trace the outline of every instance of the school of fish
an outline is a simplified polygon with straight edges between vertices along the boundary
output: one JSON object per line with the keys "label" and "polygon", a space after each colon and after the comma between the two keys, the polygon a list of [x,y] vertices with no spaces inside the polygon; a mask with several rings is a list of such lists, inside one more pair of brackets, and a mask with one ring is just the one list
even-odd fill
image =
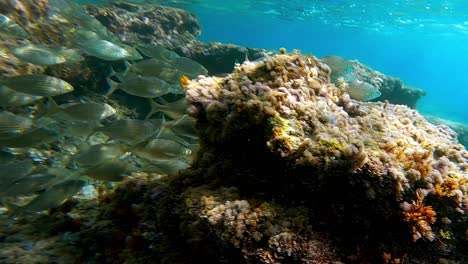
{"label": "school of fish", "polygon": [[[194,61],[157,45],[138,45],[132,47],[125,44],[98,21],[87,14],[83,8],[71,0],[49,0],[50,10],[76,26],[68,32],[63,32],[69,44],[65,46],[51,46],[32,43],[28,28],[24,28],[5,15],[0,14],[0,37],[21,40],[17,46],[0,50],[0,55],[9,52],[23,62],[46,67],[59,64],[72,64],[81,62],[91,56],[109,62],[119,61],[125,66],[123,70],[116,71],[109,65],[108,89],[102,91],[102,97],[89,99],[85,98],[60,104],[55,103],[54,97],[75,92],[75,87],[56,76],[41,74],[30,74],[7,77],[0,76],[0,203],[13,214],[27,214],[40,212],[58,206],[93,181],[119,182],[135,171],[172,175],[183,169],[188,168],[199,148],[197,131],[195,127],[195,120],[186,114],[187,104],[180,81],[208,74],[207,68]],[[341,85],[355,100],[368,101],[380,96],[380,91],[372,85],[356,79],[353,75],[353,70],[338,57],[322,58],[332,69]],[[130,119],[118,116],[118,110],[107,100],[117,90],[147,100],[149,109],[144,119]],[[41,168],[34,159],[24,159],[24,153],[30,153],[30,149],[43,147],[62,141],[72,142],[73,148],[60,164]],[[34,116],[27,115],[23,108],[39,109]],[[33,197],[26,203],[17,203],[17,197]]]}
{"label": "school of fish", "polygon": [[[102,98],[84,99],[57,104],[53,97],[75,92],[75,87],[56,76],[41,74],[30,74],[7,77],[0,76],[0,202],[12,215],[31,214],[60,206],[63,202],[94,181],[119,182],[134,171],[172,175],[189,166],[199,148],[195,120],[186,114],[187,103],[180,82],[181,77],[190,78],[209,73],[203,66],[174,52],[155,45],[142,45],[131,47],[122,42],[72,0],[49,0],[50,10],[67,19],[69,23],[78,26],[65,34],[71,44],[63,47],[31,43],[28,28],[24,28],[8,17],[0,14],[0,37],[20,39],[17,46],[1,51],[12,54],[25,63],[43,66],[48,66],[65,63],[78,63],[90,56],[106,61],[122,61],[125,65],[125,70],[117,72],[110,68],[111,73],[107,79],[110,88],[102,91]],[[144,119],[131,119],[116,117],[119,111],[106,100],[118,89],[128,94],[148,100],[149,111]],[[41,167],[33,158],[26,159],[24,154],[35,148],[47,148],[46,144],[61,142],[65,140],[72,142],[75,148],[65,157],[60,157],[66,162],[60,166]],[[39,109],[34,116],[28,115],[24,108]],[[28,198],[26,203],[18,202],[20,197]]]}

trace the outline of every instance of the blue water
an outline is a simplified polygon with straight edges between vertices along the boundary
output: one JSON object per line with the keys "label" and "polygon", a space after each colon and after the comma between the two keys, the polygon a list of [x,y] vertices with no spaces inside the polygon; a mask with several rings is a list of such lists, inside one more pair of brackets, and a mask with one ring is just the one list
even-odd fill
{"label": "blue water", "polygon": [[[377,7],[362,1],[291,1],[291,10],[298,10],[298,6],[309,9],[318,3],[326,8],[328,4],[330,10],[324,19],[318,18],[322,13],[312,14],[307,17],[301,17],[292,11],[288,17],[287,4],[283,9],[285,14],[278,15],[278,12],[246,9],[243,13],[226,10],[218,10],[214,12],[208,8],[193,8],[201,23],[203,31],[200,39],[204,41],[213,41],[228,42],[245,46],[272,49],[276,50],[280,47],[285,47],[290,50],[299,49],[305,53],[312,53],[317,56],[338,55],[351,59],[356,59],[379,71],[402,79],[405,84],[424,89],[428,93],[419,103],[418,108],[420,112],[462,122],[468,124],[468,112],[466,106],[468,99],[468,4],[463,4],[459,1],[439,1],[438,5],[428,5],[428,1],[422,1],[419,5],[414,1],[400,1],[400,6],[395,6],[396,1],[379,1],[385,3]],[[350,6],[354,2],[364,2],[358,9],[365,10],[373,10],[373,14],[366,12],[351,12],[345,16],[334,4],[339,3]],[[389,12],[398,12],[398,17],[390,17]]]}
{"label": "blue water", "polygon": [[353,1],[345,0],[222,0],[207,0],[201,1],[191,0],[163,0],[175,6],[187,9],[196,14],[202,26],[201,41],[215,41],[232,43],[244,46],[277,50],[285,46],[288,50],[299,49],[304,53],[312,53],[319,57],[326,55],[338,55],[351,59],[356,59],[381,72],[402,79],[405,84],[425,90],[428,94],[418,103],[418,110],[423,113],[433,115],[468,124],[468,113],[465,107],[468,102],[468,82],[467,78],[468,66],[468,2],[457,0],[445,1],[391,0],[375,1],[357,0]]}

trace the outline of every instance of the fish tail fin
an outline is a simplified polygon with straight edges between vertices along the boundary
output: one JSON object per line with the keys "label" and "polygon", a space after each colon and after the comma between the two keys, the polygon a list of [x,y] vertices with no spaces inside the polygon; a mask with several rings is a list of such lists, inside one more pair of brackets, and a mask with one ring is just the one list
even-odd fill
{"label": "fish tail fin", "polygon": [[108,91],[105,95],[105,97],[109,97],[113,92],[116,92],[114,91],[118,89],[118,86],[120,84],[114,81],[108,77],[109,78],[106,78],[107,83],[109,86],[110,87]]}
{"label": "fish tail fin", "polygon": [[124,61],[124,71],[122,72],[116,72],[112,66],[110,67],[110,71],[111,71],[108,77],[108,78],[112,77],[116,77],[119,81],[122,81],[127,75],[131,70],[131,66],[132,64],[127,61]]}
{"label": "fish tail fin", "polygon": [[131,66],[132,64],[127,61],[124,61],[125,68],[123,73],[119,74],[123,77],[127,75],[130,71],[131,70]]}
{"label": "fish tail fin", "polygon": [[245,57],[244,62],[247,62],[245,61],[249,62],[250,61],[248,57],[248,50],[246,49],[245,53]]}
{"label": "fish tail fin", "polygon": [[156,102],[153,98],[149,98],[150,106],[151,107],[150,110],[146,116],[144,120],[147,120],[152,116],[159,111],[160,111],[161,105]]}
{"label": "fish tail fin", "polygon": [[35,118],[35,125],[37,126],[41,126],[46,124],[51,120],[47,120],[46,116],[47,117],[50,117],[59,112],[60,108],[56,102],[52,97],[48,97],[47,99],[48,101],[47,105],[44,101],[40,106],[40,109],[38,114]]}
{"label": "fish tail fin", "polygon": [[52,97],[50,97],[48,98],[49,102],[49,110],[50,114],[52,114],[57,113],[60,109],[59,105],[56,102]]}

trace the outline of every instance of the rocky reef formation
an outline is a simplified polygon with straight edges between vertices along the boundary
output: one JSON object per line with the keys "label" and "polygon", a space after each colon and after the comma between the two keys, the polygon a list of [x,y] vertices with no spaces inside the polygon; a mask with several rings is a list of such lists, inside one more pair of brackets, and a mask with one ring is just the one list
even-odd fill
{"label": "rocky reef formation", "polygon": [[426,94],[424,90],[404,85],[400,79],[386,75],[367,66],[356,60],[351,60],[338,56],[325,56],[320,59],[330,67],[332,71],[330,75],[332,84],[333,83],[340,88],[342,81],[347,82],[353,80],[358,80],[370,84],[380,91],[381,95],[372,101],[387,101],[393,104],[404,104],[415,110],[418,100]]}
{"label": "rocky reef formation", "polygon": [[190,58],[205,66],[211,74],[227,73],[232,72],[235,62],[243,62],[247,56],[251,61],[272,53],[264,49],[252,48],[247,48],[231,44],[227,44],[216,42],[204,43],[199,41],[197,37],[201,32],[201,27],[194,15],[184,10],[154,5],[135,5],[123,2],[114,2],[102,7],[91,5],[87,5],[87,11],[122,39],[123,42],[129,45],[144,44],[158,45],[176,52],[180,55]]}
{"label": "rocky reef formation", "polygon": [[382,95],[378,98],[373,101],[383,101],[387,100],[393,104],[399,104],[406,105],[414,109],[415,109],[420,98],[421,98],[427,94],[424,90],[405,85],[400,79],[380,73],[379,71],[376,71],[358,61],[352,61],[353,67],[356,71],[354,73],[358,79],[366,82],[371,84],[379,89]]}
{"label": "rocky reef formation", "polygon": [[141,176],[130,179],[105,203],[96,223],[84,231],[83,245],[89,256],[102,263],[116,261],[146,263],[187,263],[199,261],[210,263],[457,263],[467,261],[468,171],[468,153],[449,129],[431,124],[415,111],[405,106],[376,102],[363,103],[350,99],[348,94],[329,83],[330,68],[314,57],[297,54],[282,54],[254,62],[246,62],[225,78],[205,77],[189,81],[185,85],[190,114],[196,118],[202,148],[192,167],[174,178],[155,179]]}
{"label": "rocky reef formation", "polygon": [[123,2],[115,2],[102,7],[93,5],[86,5],[86,11],[92,15],[111,31],[119,36],[121,40],[128,44],[155,44],[173,50],[182,46],[190,46],[199,41],[195,38],[201,33],[201,27],[194,15],[184,10],[154,5],[135,5]]}
{"label": "rocky reef formation", "polygon": [[442,125],[446,126],[450,128],[457,133],[457,138],[460,144],[464,145],[466,149],[467,147],[468,149],[468,125],[461,123],[448,120],[433,116],[426,116],[428,115],[424,116],[432,123],[436,124],[437,125]]}

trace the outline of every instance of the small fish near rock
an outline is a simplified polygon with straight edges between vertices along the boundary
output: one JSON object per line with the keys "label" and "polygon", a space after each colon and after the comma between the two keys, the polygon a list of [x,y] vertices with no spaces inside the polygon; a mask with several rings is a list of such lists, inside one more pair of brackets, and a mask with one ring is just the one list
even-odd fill
{"label": "small fish near rock", "polygon": [[353,80],[349,82],[348,82],[345,89],[349,94],[352,98],[361,101],[369,101],[377,98],[380,97],[381,93],[376,87],[366,82],[365,82],[358,80]]}
{"label": "small fish near rock", "polygon": [[67,82],[58,78],[52,76],[35,74],[28,75],[21,75],[0,80],[0,84],[4,85],[18,92],[38,96],[54,96],[72,92],[75,88]]}

